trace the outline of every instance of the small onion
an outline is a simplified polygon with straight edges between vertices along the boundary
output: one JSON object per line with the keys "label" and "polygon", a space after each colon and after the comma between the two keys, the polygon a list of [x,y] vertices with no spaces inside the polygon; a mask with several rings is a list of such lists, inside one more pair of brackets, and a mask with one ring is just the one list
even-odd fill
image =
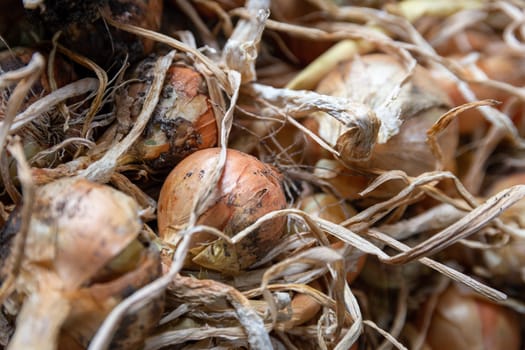
{"label": "small onion", "polygon": [[[179,161],[191,153],[204,148],[213,147],[217,141],[217,125],[208,94],[208,90],[203,77],[194,69],[182,63],[173,63],[169,69],[163,86],[160,99],[148,123],[142,137],[136,142],[135,147],[136,158],[144,161],[151,167],[155,169],[173,168]],[[117,113],[126,118],[130,118],[129,122],[135,120],[141,111],[147,91],[151,85],[154,73],[153,69],[155,61],[154,57],[149,57],[138,64],[132,73],[130,79],[139,79],[139,82],[130,83],[119,95],[117,99]]]}
{"label": "small onion", "polygon": [[[476,62],[476,66],[490,79],[499,81],[519,87],[525,85],[525,60],[521,57],[512,56],[503,54],[483,54]],[[470,84],[470,87],[478,99],[493,99],[502,102],[498,109],[506,112],[516,125],[520,125],[523,112],[523,103],[519,101],[512,95],[500,89],[479,84]],[[471,133],[483,126],[487,126],[488,124],[481,112],[476,109],[469,109],[460,114],[458,119],[460,133],[465,134]],[[438,81],[448,94],[455,105],[460,105],[467,102],[459,90],[456,82],[444,77],[437,76]],[[474,73],[468,69],[464,72],[469,78],[474,78]]]}
{"label": "small onion", "polygon": [[[365,169],[376,168],[386,170],[404,170],[408,175],[415,176],[435,169],[436,159],[427,144],[427,131],[448,108],[450,103],[447,96],[425,68],[417,66],[408,80],[401,87],[395,99],[390,101],[392,92],[396,90],[407,72],[401,62],[394,56],[383,54],[368,54],[341,63],[318,84],[317,91],[324,94],[348,98],[353,101],[365,104],[376,114],[381,123],[378,140],[372,139],[366,141],[375,145],[368,160],[358,161],[353,160],[351,155],[346,155],[346,149],[340,142],[338,128],[344,128],[341,123],[323,113],[317,113],[313,116],[318,119],[319,127],[317,133],[329,143],[340,149],[342,159],[357,167]],[[458,142],[457,126],[454,122],[438,136],[438,142],[442,149],[444,167],[450,169],[454,167],[456,149]]]}
{"label": "small onion", "polygon": [[[337,224],[354,215],[358,212],[347,203],[338,199],[334,195],[322,193],[316,193],[318,194],[311,195],[302,199],[299,208],[300,209],[313,216],[317,216],[321,218]],[[357,278],[365,263],[366,259],[366,255],[362,254],[359,257],[351,261],[351,266],[347,266],[347,273],[346,278],[348,283],[352,283]],[[342,249],[345,245],[344,243],[336,238],[331,238],[331,247],[338,250]]]}
{"label": "small onion", "polygon": [[[502,247],[481,250],[484,266],[493,277],[496,280],[515,285],[522,285],[525,281],[525,239],[517,235],[511,235],[509,242]],[[505,224],[516,226],[523,229],[525,226],[525,218],[523,213],[525,212],[525,200],[522,199],[501,214],[501,218]],[[505,189],[515,185],[525,184],[525,173],[516,173],[501,178],[492,184],[486,193],[487,196],[491,196]]]}
{"label": "small onion", "polygon": [[[263,215],[286,207],[286,200],[281,184],[281,175],[272,167],[251,156],[229,148],[225,166],[215,191],[213,203],[198,219],[197,224],[208,225],[219,229],[229,236],[234,235],[254,222]],[[166,242],[173,242],[179,229],[187,225],[198,188],[206,184],[207,177],[215,167],[219,158],[220,148],[211,148],[195,152],[180,162],[168,176],[161,190],[158,209],[159,236]],[[193,236],[191,245],[190,256],[193,262],[201,266],[229,274],[235,274],[248,267],[266,254],[282,236],[285,217],[279,217],[267,221],[237,244],[232,246],[210,234],[201,232]]]}
{"label": "small onion", "polygon": [[463,291],[457,286],[453,285],[440,295],[434,312],[431,321],[426,340],[427,344],[434,350],[446,349],[451,350],[475,349],[498,350],[520,350],[520,325],[517,316],[508,309],[476,296],[470,291]]}
{"label": "small onion", "polygon": [[[159,101],[150,119],[141,139],[136,142],[134,151],[138,159],[143,160],[150,166],[155,169],[171,168],[189,154],[200,149],[212,147],[217,143],[217,125],[204,79],[196,70],[182,63],[174,63],[168,70]],[[122,118],[127,118],[127,122],[132,123],[138,116],[144,103],[145,97],[153,79],[155,58],[151,56],[139,63],[129,78],[140,82],[133,82],[120,92],[116,100],[117,113]]]}
{"label": "small onion", "polygon": [[[309,295],[301,293],[297,293],[293,298],[290,305],[291,309],[291,319],[287,321],[284,325],[285,329],[291,329],[296,326],[301,325],[313,319],[316,315],[321,309],[321,305],[312,297]],[[309,284],[310,287],[317,289],[321,289],[320,283],[316,280]]]}

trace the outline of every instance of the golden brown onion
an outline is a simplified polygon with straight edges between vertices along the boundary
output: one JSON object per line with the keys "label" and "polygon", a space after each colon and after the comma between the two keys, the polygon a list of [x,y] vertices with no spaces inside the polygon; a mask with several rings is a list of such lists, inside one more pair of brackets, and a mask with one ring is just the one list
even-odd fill
{"label": "golden brown onion", "polygon": [[439,296],[438,302],[431,321],[426,340],[432,350],[439,350],[443,349],[452,350],[474,349],[507,350],[520,350],[520,330],[519,321],[516,315],[508,309],[473,295],[471,291],[461,291],[458,287],[453,285],[446,290],[443,294]]}
{"label": "golden brown onion", "polygon": [[[174,63],[168,70],[159,101],[142,137],[135,145],[135,151],[138,159],[145,161],[148,165],[156,169],[165,168],[171,168],[187,155],[200,149],[212,147],[217,143],[217,125],[204,79],[196,70],[182,63]],[[139,80],[139,82],[132,82],[124,89],[116,100],[118,114],[130,118],[129,122],[135,121],[141,110],[153,77],[155,57],[149,57],[137,65],[130,78]]]}
{"label": "golden brown onion", "polygon": [[[272,167],[251,156],[229,148],[225,167],[214,194],[214,203],[197,220],[198,224],[207,225],[220,229],[228,236],[232,236],[256,221],[261,216],[272,211],[286,208],[286,201],[281,184],[281,175]],[[173,241],[179,229],[187,225],[198,188],[206,183],[205,179],[216,164],[219,156],[220,149],[212,148],[195,152],[179,163],[167,177],[160,194],[158,212],[159,237],[168,242]],[[266,254],[282,236],[285,218],[281,217],[267,221],[236,245],[232,246],[214,236],[202,232],[193,236],[190,255],[193,262],[210,269],[221,271],[225,273],[234,274],[248,267]]]}

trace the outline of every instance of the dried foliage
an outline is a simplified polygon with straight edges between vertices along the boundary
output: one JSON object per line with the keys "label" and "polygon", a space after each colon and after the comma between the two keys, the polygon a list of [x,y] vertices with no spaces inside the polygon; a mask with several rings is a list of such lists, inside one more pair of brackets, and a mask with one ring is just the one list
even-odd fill
{"label": "dried foliage", "polygon": [[18,20],[7,19],[0,4],[0,117],[0,174],[1,178],[0,233],[0,346],[10,349],[136,349],[391,349],[485,348],[518,350],[523,344],[525,233],[524,207],[525,103],[525,4],[521,1],[438,1],[228,0],[109,0],[86,3],[66,0],[12,1]]}

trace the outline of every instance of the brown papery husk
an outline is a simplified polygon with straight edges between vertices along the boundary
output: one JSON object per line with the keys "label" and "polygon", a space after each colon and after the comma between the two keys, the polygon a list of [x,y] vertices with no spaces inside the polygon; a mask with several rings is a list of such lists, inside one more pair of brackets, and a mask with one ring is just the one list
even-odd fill
{"label": "brown papery husk", "polygon": [[[342,63],[322,80],[317,87],[317,91],[325,94],[349,98],[353,101],[366,104],[374,111],[381,122],[377,143],[369,159],[361,162],[351,160],[341,151],[342,160],[361,169],[377,168],[387,170],[402,170],[413,176],[435,169],[436,160],[426,143],[426,130],[431,127],[446,110],[449,103],[448,96],[436,85],[428,71],[417,65],[408,80],[403,83],[407,72],[400,61],[393,56],[382,54],[371,54],[357,57],[353,60]],[[457,141],[457,130],[454,123],[437,138],[443,150],[444,165],[449,168],[453,167]],[[323,114],[316,114],[315,117],[319,118],[319,135],[337,148],[344,141],[339,137],[340,133],[334,130],[334,121],[329,119]],[[376,143],[376,139],[368,142]]]}
{"label": "brown papery husk", "polygon": [[[317,193],[312,195],[302,198],[300,202],[299,208],[310,215],[319,217],[337,224],[342,222],[357,213],[356,209],[344,201],[330,194],[324,193]],[[348,262],[346,268],[346,279],[349,284],[353,282],[361,272],[366,260],[366,255],[358,252],[355,249],[350,251],[352,255],[356,255],[357,257]],[[345,247],[345,243],[330,235],[328,238],[330,245],[333,249],[341,250]]]}
{"label": "brown papery husk", "polygon": [[[128,157],[134,154],[129,161],[135,161],[144,162],[154,169],[170,169],[188,155],[198,150],[215,146],[218,140],[218,127],[208,94],[208,89],[203,76],[186,63],[180,61],[173,63],[167,71],[160,98],[140,139],[135,144]],[[151,56],[140,62],[128,76],[130,83],[117,94],[116,105],[118,118],[125,127],[134,123],[143,107],[146,94],[151,85],[154,69],[155,57]]]}
{"label": "brown papery husk", "polygon": [[[251,156],[238,151],[229,149],[227,153],[226,164],[216,189],[212,193],[216,202],[197,219],[197,223],[218,228],[230,237],[251,224],[261,216],[274,210],[282,209],[287,205],[281,185],[281,176],[275,169]],[[219,148],[210,148],[193,153],[176,166],[165,181],[159,197],[158,217],[159,235],[165,242],[174,242],[178,232],[188,224],[197,187],[205,181],[217,163],[220,152]],[[255,262],[264,255],[283,234],[284,218],[277,218],[267,222],[237,245],[232,246],[208,233],[200,232],[193,236],[190,248],[199,248],[193,251],[193,261],[202,266],[227,273],[237,273]]]}
{"label": "brown papery husk", "polygon": [[[101,17],[108,16],[121,23],[130,24],[153,30],[160,30],[163,7],[163,0],[118,0],[99,4],[87,5],[69,1],[56,4],[48,4],[46,11],[33,10],[32,15],[35,19],[54,31],[62,30],[61,42],[68,48],[91,59],[107,70],[117,60],[123,60],[127,54],[129,60],[134,62],[151,52],[154,46],[154,41],[113,29]],[[80,18],[83,20],[74,20]]]}
{"label": "brown papery husk", "polygon": [[[311,2],[298,0],[291,0],[287,1],[278,1],[272,2],[270,7],[272,18],[285,23],[291,23],[308,27],[315,27],[316,23],[315,18],[320,19],[321,15],[320,9]],[[298,37],[293,34],[287,33],[280,33],[287,48],[300,65],[304,66],[312,62],[336,42],[332,40],[314,40],[306,38]]]}

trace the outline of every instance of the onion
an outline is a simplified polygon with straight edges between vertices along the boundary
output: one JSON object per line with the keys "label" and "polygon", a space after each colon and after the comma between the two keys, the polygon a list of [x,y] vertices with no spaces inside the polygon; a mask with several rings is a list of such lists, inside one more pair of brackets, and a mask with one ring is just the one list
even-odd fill
{"label": "onion", "polygon": [[[213,194],[213,204],[197,219],[197,224],[212,226],[221,230],[228,236],[232,236],[253,223],[264,214],[286,207],[286,200],[281,184],[281,175],[272,167],[251,156],[229,148],[222,175]],[[220,149],[212,148],[195,152],[180,162],[167,177],[159,196],[158,217],[159,235],[165,242],[174,242],[179,229],[187,225],[198,188],[206,183],[206,178],[216,165],[219,157]],[[190,258],[194,263],[207,268],[229,274],[235,274],[248,267],[262,257],[272,248],[282,235],[285,218],[279,217],[267,221],[237,244],[232,246],[210,234],[201,232],[194,235],[191,244]]]}
{"label": "onion", "polygon": [[[481,253],[484,265],[495,281],[501,281],[510,284],[520,286],[525,282],[525,239],[517,235],[511,235],[508,243],[502,247],[481,250]],[[525,218],[523,214],[525,211],[525,200],[522,199],[502,213],[500,217],[506,224],[516,226],[520,228],[525,228]],[[515,185],[525,184],[525,173],[516,173],[501,178],[494,182],[487,191],[486,196],[491,196],[505,189]]]}
{"label": "onion", "polygon": [[453,285],[440,295],[431,321],[426,340],[431,349],[439,350],[443,349],[452,350],[474,349],[507,350],[520,349],[520,327],[518,317],[509,310],[501,306],[480,298],[468,292],[461,291],[458,286]]}
{"label": "onion", "polygon": [[[386,170],[404,170],[408,175],[415,176],[435,169],[436,160],[426,142],[427,136],[426,132],[448,108],[449,101],[444,91],[440,89],[427,70],[420,66],[416,67],[410,79],[402,85],[397,96],[393,100],[391,95],[398,87],[407,72],[399,60],[392,56],[384,54],[369,54],[341,63],[318,84],[317,91],[324,94],[348,98],[355,102],[360,102],[370,107],[381,121],[378,138],[367,140],[372,144],[376,143],[368,160],[354,161],[347,153],[345,148],[338,149],[341,153],[341,158],[356,167],[364,169],[376,168]],[[437,137],[442,150],[444,167],[449,169],[454,167],[455,153],[458,141],[457,126],[453,123]],[[338,130],[345,127],[338,121],[324,113],[317,113],[313,116],[319,120],[318,135],[337,148],[340,143]]]}
{"label": "onion", "polygon": [[[168,70],[159,101],[150,119],[141,139],[136,142],[134,151],[138,160],[144,161],[154,169],[170,169],[182,159],[196,150],[212,147],[217,143],[217,127],[206,85],[202,76],[194,69],[182,63],[174,63]],[[141,110],[153,77],[155,58],[151,56],[139,63],[129,78],[140,82],[133,82],[120,92],[116,100],[117,112],[123,123],[132,123],[138,116]]]}
{"label": "onion", "polygon": [[[313,216],[317,216],[321,218],[337,224],[358,213],[357,211],[347,203],[330,194],[319,193],[305,197],[301,200],[299,208],[300,209]],[[353,249],[352,252],[353,258],[347,262],[346,268],[347,272],[346,279],[349,284],[355,280],[364,266],[366,260],[366,256]],[[338,250],[345,248],[345,243],[334,237],[330,237],[331,247]]]}
{"label": "onion", "polygon": [[[523,58],[509,55],[490,53],[492,54],[482,54],[480,58],[476,61],[476,66],[490,79],[507,83],[519,87],[525,85],[525,61]],[[497,108],[507,113],[517,126],[521,123],[523,108],[523,102],[513,99],[513,95],[499,89],[479,84],[470,84],[470,87],[478,99],[494,99],[503,103]],[[476,109],[469,109],[460,114],[459,119],[459,129],[461,133],[468,134],[473,132],[483,126],[489,125],[482,114]],[[437,77],[439,82],[447,92],[453,102],[456,106],[467,102],[458,89],[456,82],[444,77]],[[472,70],[467,68],[465,74],[472,79],[475,75]],[[461,58],[459,55],[455,58]]]}
{"label": "onion", "polygon": [[[112,308],[131,293],[161,275],[159,253],[153,247],[146,249],[137,239],[142,226],[139,216],[139,207],[133,199],[115,189],[80,179],[61,179],[38,189],[29,228],[22,268],[15,291],[24,298],[24,304],[17,318],[17,328],[9,347],[10,349],[25,348],[51,349],[56,347],[60,332],[65,332],[64,339],[73,339],[85,347]],[[147,334],[157,322],[162,313],[163,299],[159,297],[136,312],[126,315],[112,342],[115,349],[134,348],[140,345]]]}

